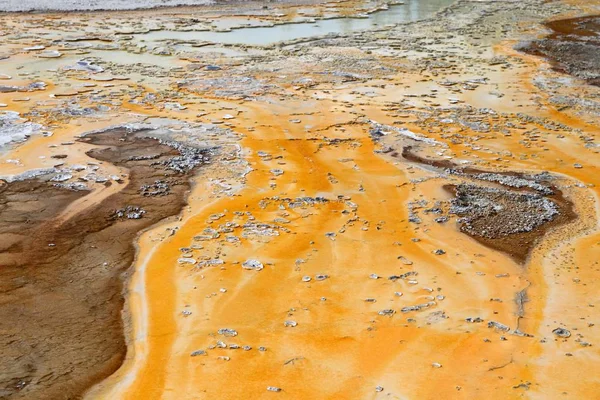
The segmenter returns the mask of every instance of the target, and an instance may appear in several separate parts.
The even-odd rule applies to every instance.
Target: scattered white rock
[[[235,329],[227,328],[222,328],[218,330],[218,334],[228,337],[234,337],[238,335],[238,333]]]
[[[248,259],[241,265],[244,269],[260,271],[264,268],[263,264],[258,260],[254,259]]]

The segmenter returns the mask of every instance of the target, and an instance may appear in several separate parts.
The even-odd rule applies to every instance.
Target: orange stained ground
[[[329,118],[306,117],[301,124],[291,124],[285,108],[246,107],[235,128],[246,135],[241,144],[254,171],[248,175],[246,186],[233,197],[210,196],[210,188],[200,182],[190,197],[190,209],[184,215],[174,236],[166,237],[163,226],[143,235],[130,297],[134,337],[132,354],[120,371],[93,391],[91,397],[136,399],[141,398],[270,398],[275,395],[290,398],[480,398],[501,399],[521,397],[547,398],[545,394],[564,390],[577,398],[589,398],[600,387],[595,379],[574,385],[581,371],[594,368],[600,355],[593,351],[580,358],[563,355],[582,348],[574,343],[555,343],[551,333],[556,321],[577,323],[583,305],[571,308],[580,301],[589,301],[597,274],[596,258],[582,250],[598,239],[592,235],[579,239],[583,226],[565,243],[557,231],[532,257],[526,270],[508,257],[482,247],[452,227],[429,222],[416,229],[407,222],[407,202],[425,196],[430,199],[446,199],[438,179],[413,186],[408,180],[430,174],[376,154],[363,126],[348,125],[344,132],[331,129],[319,134],[329,137],[353,138],[358,145],[319,146],[321,141],[307,140],[314,132],[345,120],[333,111],[333,102],[319,102],[319,110]],[[193,256],[220,256],[224,265],[200,269],[177,264],[181,247],[189,247],[203,230],[230,221],[241,225],[249,220],[235,215],[233,211],[249,211],[257,222],[272,223],[278,216],[287,218],[289,232],[259,241],[242,239],[241,245],[226,244],[223,237],[207,242]],[[598,160],[588,160],[585,174],[571,168],[582,148],[569,140],[546,144],[549,150],[518,168],[547,169],[593,184]],[[527,287],[530,301],[518,326],[534,338],[495,333],[483,324],[469,324],[463,319],[473,315],[517,328],[515,293]],[[278,197],[322,196],[335,200],[340,193],[357,205],[356,220],[350,206],[342,201],[296,209],[281,210],[276,200],[261,208],[261,200]],[[578,254],[579,277],[591,287],[574,286],[568,273],[560,290],[551,282],[556,271],[571,259],[560,252],[566,247]],[[437,295],[445,296],[425,313],[398,313],[392,317],[378,315],[378,311],[429,302]],[[239,263],[257,257],[266,267],[260,272],[244,270]],[[414,285],[404,281],[390,282],[388,276],[417,270]],[[218,342],[252,346],[252,350],[207,349]],[[590,218],[584,227],[595,228],[595,209],[582,204],[578,210]],[[220,328],[235,328],[239,335],[231,339],[216,333]],[[518,150],[508,137],[501,142],[503,148]],[[272,161],[261,161],[258,150],[272,154]],[[190,357],[193,350],[206,349],[208,356]],[[279,167],[285,174],[275,178],[268,171]],[[284,389],[279,395],[266,390],[267,385]],[[448,251],[443,257],[431,254],[438,247]],[[330,278],[319,282],[314,280],[315,274],[327,274]],[[585,331],[587,341],[598,334],[592,328]],[[304,105],[298,102],[288,108],[298,113]],[[222,219],[212,222],[208,216],[224,213]],[[288,319],[298,322],[296,327],[283,326]],[[244,125],[252,126],[260,120],[255,130],[244,131]],[[326,232],[336,232],[335,241],[325,236]],[[414,262],[404,266],[398,255]],[[312,282],[301,282],[304,275],[313,277]],[[375,110],[367,111],[374,116],[386,118]],[[304,124],[313,125],[310,133],[305,132]],[[382,279],[370,279],[369,274],[378,274]],[[509,277],[500,279],[494,276],[508,273]],[[433,311],[444,311],[445,319]],[[182,310],[193,312],[183,317]]]
[[[74,125],[55,129],[52,138],[33,138],[4,157],[21,160],[23,164],[1,164],[3,175],[55,165],[49,156],[67,151],[71,162],[86,163],[85,145],[53,148],[83,132],[137,119],[137,113],[196,121],[195,115],[207,112],[206,121],[224,116],[223,105],[242,111],[229,123],[241,135],[242,156],[253,170],[233,196],[215,191],[219,172],[214,165],[199,174],[183,215],[151,229],[139,236],[137,257],[127,294],[129,353],[122,368],[87,394],[92,399],[474,399],[550,398],[595,399],[600,391],[600,353],[596,346],[584,347],[579,342],[600,343],[600,323],[597,319],[600,247],[598,219],[599,156],[584,145],[577,134],[544,136],[543,147],[523,148],[520,136],[484,137],[477,142],[482,151],[451,143],[438,133],[423,131],[408,120],[406,127],[449,145],[448,154],[481,162],[486,166],[538,172],[549,170],[563,177],[571,186],[566,194],[574,201],[580,220],[549,234],[522,267],[506,255],[487,249],[458,231],[454,223],[438,224],[427,218],[418,226],[408,222],[408,202],[449,199],[442,186],[448,182],[430,171],[373,151],[379,149],[368,136],[368,125],[350,123],[357,116],[346,111],[359,110],[372,120],[393,125],[395,118],[383,111],[383,101],[399,101],[399,94],[425,92],[433,82],[416,82],[421,77],[407,74],[396,77],[372,102],[356,95],[357,83],[330,92],[310,88],[278,104],[215,101],[188,104],[185,114],[122,103],[128,113],[82,126]],[[451,95],[475,107],[490,107],[505,113],[525,112],[581,129],[581,134],[596,135],[598,127],[590,118],[556,110],[530,81],[544,64],[532,57],[519,55],[525,63],[518,68],[490,72],[491,81],[506,95],[500,100],[488,94],[489,88]],[[278,236],[243,238],[241,227],[210,241],[196,241],[193,236],[226,223],[260,222],[281,226]],[[177,261],[192,244],[203,246],[192,251],[194,259],[220,258],[225,264],[199,268]],[[327,203],[290,209],[281,198],[325,196]],[[86,197],[65,212],[66,217],[119,188],[116,184]],[[12,109],[25,113],[30,104],[60,90],[49,84],[47,91],[28,93],[31,102],[12,104]],[[490,319],[535,336],[521,337],[487,328]],[[573,335],[568,341],[556,340],[551,330],[559,326],[569,327]],[[528,289],[523,318],[517,317],[516,293]],[[240,264],[251,257],[266,265],[262,271],[244,270]],[[400,308],[434,301],[434,305],[421,312],[400,313]],[[253,348],[249,350],[212,348],[219,341]],[[412,271],[419,273],[406,280],[391,281],[386,278]],[[236,329],[238,336],[228,338],[217,333],[220,328]],[[508,45],[497,45],[496,53],[516,55]],[[0,94],[0,102],[9,103],[17,94]],[[226,241],[227,234],[241,237],[240,244]],[[397,311],[392,317],[377,314],[386,308]],[[481,317],[485,323],[467,323],[466,317]],[[352,139],[328,145],[324,138]],[[499,160],[498,152],[510,152],[513,156]],[[110,166],[104,166],[113,174],[127,173]],[[330,276],[321,282],[314,279],[317,273]],[[195,350],[206,350],[207,355],[191,356]],[[271,154],[270,161],[258,155],[259,151]],[[280,393],[267,391],[268,386],[282,388]],[[275,177],[270,170],[281,169],[285,173]],[[285,321],[296,321],[297,327],[284,326]],[[445,249],[445,256],[432,254],[437,249]],[[416,98],[415,107],[428,105]],[[412,261],[409,266],[397,257]]]

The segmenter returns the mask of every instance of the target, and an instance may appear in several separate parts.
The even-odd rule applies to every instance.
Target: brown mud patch
[[[424,165],[428,165],[437,168],[447,169],[452,168],[456,168],[456,164],[449,160],[433,159],[426,158],[421,156],[414,151],[412,146],[405,146],[402,150],[401,154],[403,158],[411,162]],[[393,157],[398,157],[398,152],[394,152],[390,155]]]
[[[0,318],[2,325],[0,336],[0,353],[3,367],[0,373],[0,399],[64,399],[79,398],[91,386],[111,374],[121,365],[126,349],[121,312],[124,304],[123,283],[135,255],[134,240],[139,232],[167,217],[177,215],[184,205],[193,167],[205,161],[205,151],[197,149],[189,150],[144,136],[147,132],[129,132],[124,129],[116,129],[83,137],[79,140],[98,146],[87,153],[90,157],[127,169],[129,182],[119,192],[65,220],[58,217],[70,204],[89,193],[59,187],[44,177],[0,184]]]
[[[545,57],[550,61],[554,69],[560,72],[567,73],[585,80],[591,85],[600,86],[600,15],[581,17],[551,21],[544,24],[553,32],[546,37],[524,46],[518,49],[534,55]]]
[[[573,203],[567,199],[561,191],[547,181],[547,176],[541,175],[531,176],[515,171],[490,172],[475,168],[459,166],[450,160],[430,159],[419,155],[408,146],[403,148],[402,155],[408,161],[441,169],[451,174],[486,183],[486,185],[470,184],[444,185],[444,189],[453,195],[451,213],[459,216],[460,231],[466,234],[480,243],[492,249],[506,253],[519,263],[523,264],[535,246],[544,235],[554,228],[569,223],[577,218]]]
[[[489,187],[472,185],[447,185],[443,188],[455,196],[454,202],[460,202],[463,207],[462,212],[454,212],[465,220],[459,220],[460,230],[478,242],[492,249],[506,253],[520,263],[524,263],[534,247],[545,234],[555,228],[574,220],[577,216],[573,209],[573,204],[563,196],[563,193],[555,189],[554,194],[545,196],[514,190],[497,189],[492,193]],[[556,214],[544,213],[543,209],[550,201]],[[486,206],[473,206],[481,202],[487,202]]]

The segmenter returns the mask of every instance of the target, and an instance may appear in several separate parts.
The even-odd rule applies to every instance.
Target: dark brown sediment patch
[[[449,174],[460,176],[487,182],[496,183],[510,188],[514,190],[537,192],[546,195],[550,195],[555,192],[549,180],[551,176],[545,172],[534,175],[527,175],[523,173],[515,171],[496,171],[492,172],[470,166],[459,165],[449,160],[431,159],[420,155],[413,151],[413,147],[407,146],[403,148],[402,157],[407,160],[418,164],[427,165],[435,168],[440,169]],[[391,155],[397,157],[397,152]]]
[[[476,168],[459,166],[450,160],[429,159],[414,152],[412,147],[408,146],[402,150],[402,157],[411,162],[430,166],[470,180],[482,182],[482,186],[478,184],[445,185],[444,189],[454,196],[454,205],[461,201],[460,207],[454,207],[454,213],[463,219],[459,221],[460,230],[485,246],[508,254],[519,263],[523,264],[539,240],[552,229],[577,219],[573,203],[567,199],[561,191],[550,183],[547,174],[540,174],[533,176],[514,171],[489,172]],[[557,212],[544,215],[544,205],[552,208]]]
[[[535,55],[545,57],[551,62],[554,69],[560,72],[567,73],[586,80],[590,84],[600,87],[600,14],[575,18],[550,21],[544,25],[553,32],[543,39],[533,41],[525,45],[519,46],[519,50]]]
[[[195,163],[186,163],[185,150],[144,136],[147,132],[131,133],[122,128],[86,136],[82,141],[99,146],[87,153],[94,159],[111,163],[128,170],[129,182],[117,193],[63,221],[58,217],[70,204],[89,193],[58,187],[47,179],[39,178],[0,184],[0,304],[0,356],[2,360],[0,375],[0,399],[79,399],[87,389],[116,370],[122,363],[126,350],[121,312],[124,304],[123,283],[135,256],[134,239],[139,232],[167,217],[177,215],[184,205]],[[145,211],[142,215],[119,216],[114,211],[130,209]],[[204,153],[195,149],[191,157],[202,158]]]
[[[403,158],[411,162],[426,165],[433,166],[433,167],[446,169],[447,168],[456,168],[455,164],[449,160],[431,159],[421,156],[414,152],[412,146],[404,146],[401,154]],[[398,152],[391,153],[392,157],[398,157]]]
[[[525,263],[531,251],[541,238],[550,230],[574,220],[577,216],[571,202],[565,198],[562,192],[556,189],[552,195],[544,196],[538,194],[534,195],[510,188],[511,189],[500,189],[494,196],[495,203],[503,208],[493,211],[480,213],[467,211],[456,214],[467,219],[463,221],[459,220],[459,226],[461,231],[485,246],[506,253],[521,264]],[[445,185],[444,188],[458,199],[462,197],[465,202],[481,200],[485,199],[486,193],[476,193],[489,188],[483,186],[467,185]],[[531,196],[535,196],[540,199],[552,202],[557,213],[547,218],[542,214],[539,206],[533,205]],[[465,194],[471,191],[472,200],[465,200]],[[519,225],[521,229],[514,227]]]

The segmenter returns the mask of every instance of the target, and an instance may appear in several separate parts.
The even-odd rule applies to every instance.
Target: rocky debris
[[[518,173],[502,173],[482,172],[468,168],[461,168],[454,165],[444,169],[444,172],[453,175],[468,177],[474,179],[501,184],[504,186],[517,189],[526,188],[532,189],[546,196],[554,194],[554,191],[548,183],[553,177],[547,173],[542,173],[534,175],[529,175]]]
[[[90,189],[84,183],[80,182],[68,182],[64,183],[55,183],[54,186],[56,187],[63,188],[74,191],[87,191]]]
[[[73,176],[72,174],[68,173],[59,173],[55,175],[50,179],[50,180],[54,182],[64,182],[70,180]]]
[[[508,332],[510,329],[510,327],[501,323],[494,321],[489,321],[487,325],[488,325],[488,328],[493,328],[497,330],[502,331]]]
[[[279,236],[279,227],[275,225],[265,223],[249,222],[244,224],[241,236],[244,238],[262,237],[266,237]]]
[[[393,309],[383,309],[378,312],[379,315],[386,316],[391,316],[396,313],[395,312]]]
[[[599,37],[600,27],[600,16],[595,15],[575,18],[552,20],[545,24],[551,31],[550,35],[542,39],[519,44],[516,48],[522,51],[548,58],[556,70],[570,74],[582,79],[593,85],[600,86],[600,41]]]
[[[275,92],[278,88],[274,85],[272,85],[263,80],[247,76],[238,76],[232,75],[218,78],[200,79],[189,79],[179,83],[179,87],[185,90],[189,90],[196,93],[211,93],[216,97],[231,99],[242,99],[251,100],[266,94]]]
[[[64,54],[56,50],[45,50],[47,51],[43,51],[37,54],[36,57],[41,58],[60,58]]]
[[[401,261],[403,265],[413,265],[413,262],[406,258],[407,257],[402,256],[398,256],[397,259]]]
[[[42,125],[23,120],[18,112],[10,111],[6,111],[0,114],[0,149],[12,142],[21,142],[26,140],[33,134],[41,133]]]
[[[424,200],[419,200],[421,201],[413,202],[409,202],[408,204],[409,218],[409,222],[417,224],[421,224],[422,221],[418,214],[417,210],[426,206],[428,203]]]
[[[296,321],[291,320],[288,320],[284,321],[284,326],[287,327],[296,327],[298,325]]]
[[[0,4],[0,10],[7,12],[52,11],[90,11],[113,10],[131,10],[164,7],[210,5],[212,2],[208,0],[145,0],[142,2],[129,2],[118,0],[106,0],[101,2],[72,0],[61,0],[49,2],[38,0],[22,0],[24,1],[5,3]],[[43,48],[45,46],[36,46],[36,48]]]
[[[79,177],[79,179],[86,182],[106,183],[109,179],[107,177],[99,175],[94,172],[92,172]]]
[[[207,352],[204,350],[195,350],[197,351],[193,351],[190,355],[191,357],[202,356],[207,355]]]
[[[292,209],[297,208],[309,206],[313,206],[319,204],[323,204],[329,202],[329,200],[323,197],[298,197],[293,200],[291,199],[282,199],[283,203],[287,203],[287,207]]]
[[[223,265],[224,263],[225,262],[221,259],[217,258],[210,259],[210,258],[206,260],[202,260],[198,262],[198,268],[209,266]]]
[[[442,310],[438,310],[440,311],[433,311],[427,314],[425,320],[428,325],[430,325],[438,323],[443,321],[449,318],[446,314],[446,312]],[[435,304],[434,302],[432,305]]]
[[[406,306],[402,308],[401,307],[401,312],[405,313],[413,311],[419,311],[433,306],[437,304],[433,300],[429,302],[411,306]]]
[[[552,331],[557,337],[565,338],[569,338],[571,336],[571,332],[568,330],[564,328],[557,328]]]
[[[467,322],[472,323],[477,323],[484,322],[482,321],[484,320],[479,317],[468,317],[464,320]]]
[[[534,336],[528,333],[520,331],[519,329],[515,329],[512,333],[513,335],[521,337],[534,337]]]
[[[412,276],[417,276],[418,274],[418,272],[414,271],[408,271],[408,272],[398,275],[393,275],[387,278],[390,280],[393,281],[401,280],[404,280]]]
[[[29,92],[45,90],[47,85],[43,82],[33,82],[25,86],[12,86],[0,85],[0,93],[24,92]]]
[[[381,124],[374,121],[369,121],[371,126],[370,134],[373,139],[378,139],[389,134],[394,133],[403,137],[411,140],[417,142],[421,142],[429,145],[436,146],[446,146],[442,143],[437,141],[419,134],[415,133],[411,131],[406,128],[399,128],[394,126],[386,125]]]
[[[222,328],[218,330],[218,334],[228,337],[234,337],[238,335],[238,333],[235,329],[227,328]]]
[[[166,141],[160,140],[161,144],[167,145],[177,150],[181,155],[173,157],[159,163],[169,169],[170,169],[180,173],[185,173],[200,165],[208,163],[210,159],[209,157],[210,149],[193,147],[185,145],[179,142],[171,141]]]
[[[274,392],[281,392],[282,390],[281,388],[273,386],[268,386],[267,389],[267,391]]]
[[[255,259],[247,259],[241,266],[245,269],[259,271],[263,269],[264,268],[263,264],[259,261]]]
[[[146,211],[140,207],[128,205],[123,208],[116,210],[112,213],[111,217],[115,219],[138,219],[142,218]]]
[[[461,184],[455,187],[456,198],[452,200],[452,206],[450,212],[460,216],[461,230],[472,235],[494,239],[516,233],[529,232],[554,219],[559,212],[557,205],[552,201],[538,194],[526,193],[519,193],[503,189],[479,186],[468,184]]]
[[[130,161],[138,161],[151,160],[158,159],[160,156],[160,154],[153,154],[149,155],[141,155],[131,156],[127,159]]]
[[[140,188],[140,193],[144,196],[164,196],[170,194],[170,186],[166,181],[162,180],[157,180],[150,184],[142,185]]]
[[[95,73],[99,73],[104,72],[104,68],[100,66],[92,64],[92,62],[85,59],[76,62],[76,64],[72,66],[69,66],[65,67],[65,70],[70,70],[83,71]]]
[[[234,231],[232,230],[234,229],[225,227],[226,228],[220,228],[219,230],[211,228],[206,228],[203,230],[201,235],[197,235],[193,237],[194,240],[199,241],[205,241],[210,240],[217,239],[221,236],[221,232],[226,233],[230,233]],[[236,227],[238,226],[233,225]]]

